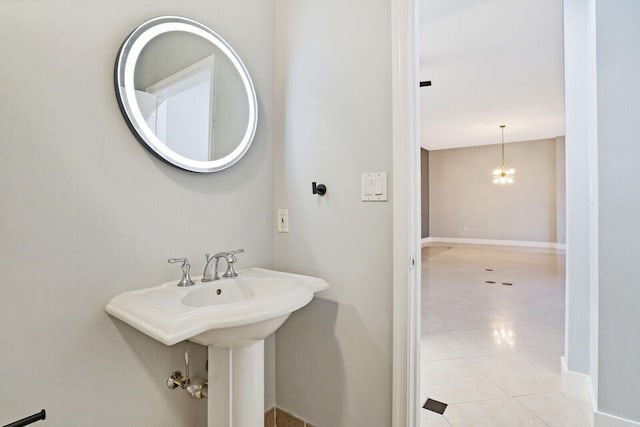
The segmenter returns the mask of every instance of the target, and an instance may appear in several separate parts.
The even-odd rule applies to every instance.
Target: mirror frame
[[[114,79],[116,95],[120,109],[129,127],[140,142],[160,158],[180,168],[193,172],[206,173],[224,170],[239,161],[248,150],[256,133],[258,114],[257,98],[253,83],[245,66],[236,52],[222,37],[206,26],[194,20],[177,16],[162,16],[148,20],[137,27],[125,40],[118,53],[114,73]],[[203,38],[211,43],[226,55],[240,76],[248,104],[248,119],[246,128],[242,139],[233,151],[220,159],[204,161],[190,159],[170,149],[155,134],[147,124],[138,105],[135,93],[134,77],[137,61],[144,47],[158,35],[176,31],[187,32]]]

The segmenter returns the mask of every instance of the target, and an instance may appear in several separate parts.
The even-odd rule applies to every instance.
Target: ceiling
[[[500,143],[500,124],[505,124],[505,142],[544,139],[564,135],[563,42],[562,17],[562,0],[420,0],[420,30],[419,39],[420,61],[420,80],[432,80],[432,86],[420,88],[421,116],[421,146],[430,150]]]

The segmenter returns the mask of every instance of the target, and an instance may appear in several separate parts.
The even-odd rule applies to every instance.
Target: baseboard
[[[589,405],[589,413],[594,414],[590,424],[595,427],[639,427],[640,423],[602,412],[597,410],[590,376],[585,374],[569,371],[567,367],[565,357],[561,357],[561,374],[563,391],[566,395],[577,398],[586,399]]]
[[[561,376],[563,392],[568,396],[586,400],[588,404],[588,413],[592,415],[589,417],[590,427],[594,427],[595,423],[595,418],[594,413],[595,405],[590,376],[588,375],[568,370],[565,356],[562,356],[560,361],[561,365]]]
[[[566,358],[562,355],[561,360],[561,375],[563,391],[568,396],[589,400],[592,404],[591,381],[589,375],[567,370]]]
[[[601,412],[597,412],[594,414],[595,420],[595,427],[635,427],[640,426],[640,423],[625,419],[612,415]]]
[[[436,237],[428,237],[426,238],[422,238],[421,243],[422,247],[427,246],[431,243],[441,243],[464,244],[484,245],[507,246],[542,248],[546,248],[560,250],[566,250],[566,244],[551,242],[528,241],[512,240],[479,239],[469,238],[458,238]]]

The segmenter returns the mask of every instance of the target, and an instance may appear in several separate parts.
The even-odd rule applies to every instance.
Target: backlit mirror
[[[195,172],[213,172],[222,170],[236,163],[247,151],[255,134],[257,123],[257,101],[254,87],[246,68],[237,54],[228,43],[212,30],[197,22],[183,17],[168,16],[151,19],[134,30],[124,42],[118,54],[115,70],[116,95],[122,112],[129,126],[140,141],[159,157],[180,168]]]

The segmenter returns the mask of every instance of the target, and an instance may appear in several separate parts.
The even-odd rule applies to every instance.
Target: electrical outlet
[[[277,212],[277,231],[281,233],[288,233],[289,231],[289,220],[288,209],[278,209]]]

